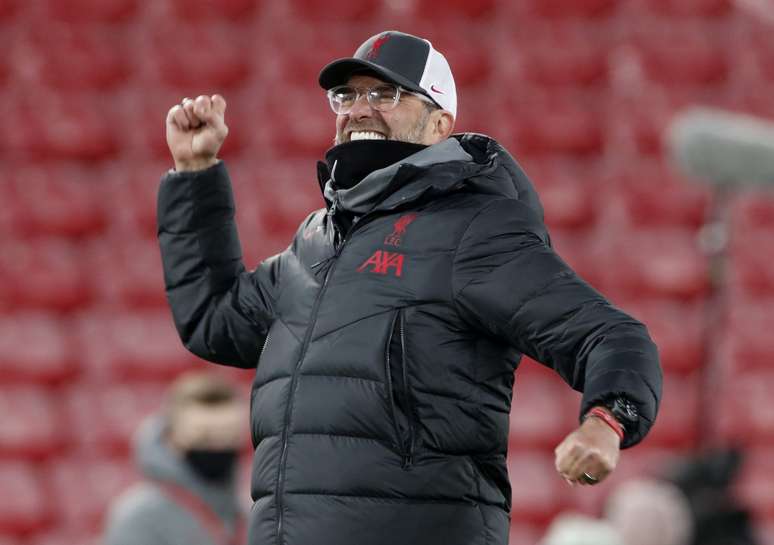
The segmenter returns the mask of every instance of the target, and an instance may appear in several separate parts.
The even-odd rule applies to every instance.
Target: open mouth
[[[386,140],[386,136],[378,132],[372,131],[352,131],[349,136],[349,141],[364,140]]]

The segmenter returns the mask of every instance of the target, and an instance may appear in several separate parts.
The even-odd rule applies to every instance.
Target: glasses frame
[[[400,85],[388,83],[381,83],[372,87],[364,88],[358,88],[351,85],[341,85],[333,87],[326,92],[329,102],[330,107],[336,115],[348,115],[359,99],[365,96],[370,107],[376,111],[385,112],[395,109],[399,103],[403,94],[412,95],[427,103],[439,108],[438,104],[430,98],[422,94],[407,89]],[[391,105],[387,107],[377,106],[372,103],[372,96],[371,92],[378,88],[393,85],[397,90],[395,99]],[[349,88],[354,90],[356,94],[355,99],[352,104],[348,109],[338,111],[334,105],[336,91],[343,88]]]

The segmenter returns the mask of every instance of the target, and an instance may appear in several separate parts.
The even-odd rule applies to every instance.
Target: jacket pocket
[[[415,417],[413,401],[407,368],[405,336],[405,319],[402,310],[397,310],[393,318],[385,350],[385,369],[387,380],[389,403],[399,451],[402,457],[402,466],[407,470],[413,463],[415,444]]]

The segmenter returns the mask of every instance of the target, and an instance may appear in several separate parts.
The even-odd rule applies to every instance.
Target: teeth
[[[376,140],[385,140],[386,138],[385,136],[376,132],[370,131],[353,131],[350,135],[350,141],[371,139]]]

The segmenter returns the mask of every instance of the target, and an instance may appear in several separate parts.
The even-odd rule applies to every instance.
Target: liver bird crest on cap
[[[375,40],[371,48],[366,57],[369,60],[373,60],[378,54],[381,48],[391,37],[390,33],[386,33]]]

